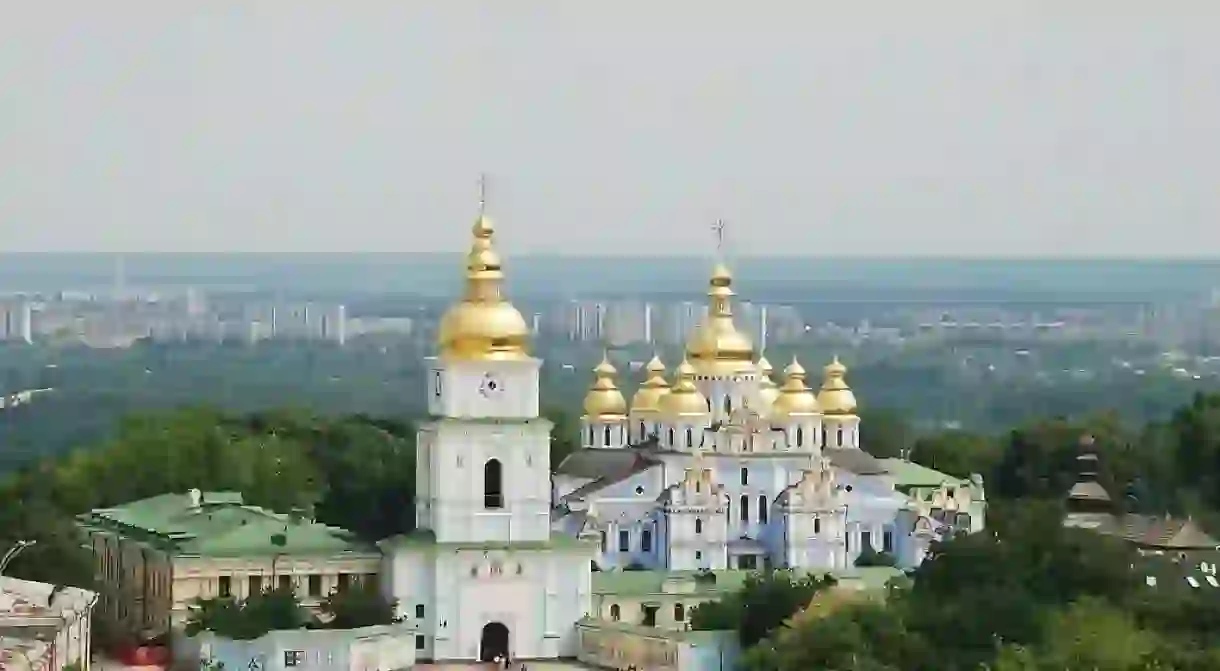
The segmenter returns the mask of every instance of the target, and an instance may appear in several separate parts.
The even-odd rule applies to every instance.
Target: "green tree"
[[[834,585],[834,580],[805,574],[800,575],[786,569],[750,575],[740,590],[717,600],[702,603],[693,609],[690,616],[691,628],[697,630],[737,630],[743,648],[753,646],[784,624],[790,617],[807,607],[815,594]]]
[[[393,623],[395,618],[395,602],[385,600],[374,582],[347,583],[347,585],[331,592],[321,605],[325,623],[328,628],[339,629],[348,629]]]
[[[312,619],[301,606],[293,590],[278,588],[253,595],[242,602],[230,597],[197,600],[190,608],[190,614],[185,630],[188,635],[194,635],[202,631],[209,631],[219,636],[235,640],[252,640],[260,637],[271,631],[299,629],[311,623]]]

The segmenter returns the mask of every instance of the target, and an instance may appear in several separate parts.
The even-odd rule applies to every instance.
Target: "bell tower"
[[[492,244],[495,228],[485,213],[484,184],[481,180],[479,213],[472,229],[472,244],[466,258],[464,294],[443,316],[438,331],[438,356],[427,359],[429,411],[434,419],[420,428],[417,445],[417,526],[433,530],[438,542],[511,542],[549,539],[550,475],[550,422],[538,416],[539,374],[542,362],[529,354],[530,329],[521,313],[502,295],[503,275],[500,257]]]

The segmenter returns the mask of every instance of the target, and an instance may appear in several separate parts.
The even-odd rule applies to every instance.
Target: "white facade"
[[[517,323],[521,317],[499,297],[500,261],[490,248],[491,223],[481,217],[475,228],[476,241],[468,261],[468,291],[455,326],[442,324],[441,355],[428,360],[428,404],[433,420],[419,427],[417,446],[416,503],[417,533],[383,541],[383,588],[395,602],[402,622],[416,632],[417,658],[438,661],[489,661],[504,655],[517,659],[549,659],[578,654],[577,622],[589,615],[591,607],[591,568],[596,543],[551,534],[550,422],[538,416],[540,359],[526,356]]]

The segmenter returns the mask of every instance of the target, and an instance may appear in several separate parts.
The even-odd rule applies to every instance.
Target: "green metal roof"
[[[433,548],[439,550],[494,550],[519,551],[542,550],[569,550],[594,551],[597,545],[596,541],[587,541],[560,534],[552,534],[546,541],[524,541],[512,542],[506,541],[462,542],[438,542],[432,530],[421,529],[407,534],[393,536],[377,543],[383,548],[402,547],[424,549]]]
[[[78,522],[85,528],[108,531],[170,551],[177,555],[196,556],[250,556],[284,554],[329,556],[343,553],[376,554],[376,549],[360,542],[346,530],[244,504],[240,492],[204,492],[198,507],[193,507],[190,494],[165,494],[111,508],[97,509],[78,517]]]
[[[892,458],[881,460],[888,471],[894,476],[897,486],[902,488],[917,487],[938,487],[944,483],[957,484],[962,484],[967,481],[906,460]]]

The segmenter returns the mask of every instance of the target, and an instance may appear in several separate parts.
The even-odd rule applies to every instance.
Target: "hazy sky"
[[[1220,13],[1208,2],[814,1],[573,0],[313,1],[8,0],[0,17],[0,250],[394,251],[463,249],[476,204],[476,175],[490,173],[489,205],[507,252],[709,253],[711,220],[725,216],[736,252],[832,255],[1220,255]]]

